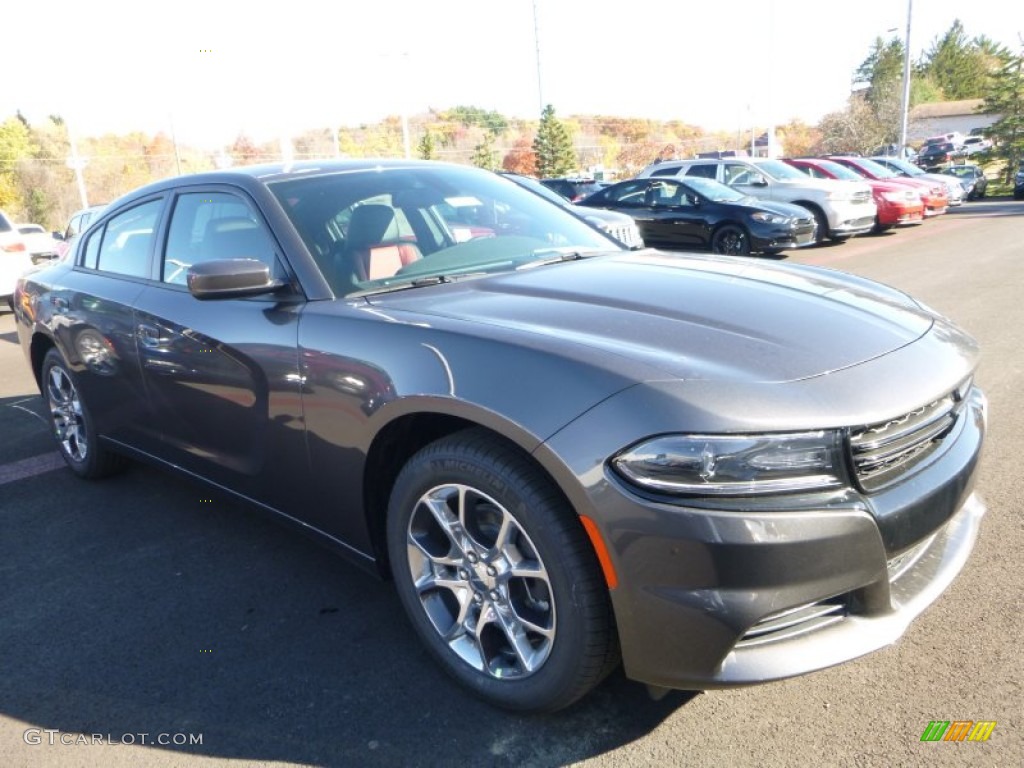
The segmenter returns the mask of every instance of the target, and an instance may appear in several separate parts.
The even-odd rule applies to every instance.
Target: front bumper
[[[878,223],[883,226],[906,225],[919,223],[923,220],[924,204],[911,205],[886,201],[882,201],[878,206]]]
[[[984,395],[974,389],[953,429],[925,466],[873,493],[852,490],[798,497],[698,500],[687,506],[639,496],[606,468],[599,489],[602,533],[614,560],[619,584],[612,594],[627,677],[659,687],[702,690],[760,683],[804,674],[862,656],[897,641],[915,617],[935,601],[962,568],[971,552],[985,508],[972,487],[986,427]]]
[[[756,252],[768,252],[799,248],[815,244],[815,225],[812,220],[808,225],[798,226],[781,226],[763,225],[750,227],[751,243],[752,249]]]

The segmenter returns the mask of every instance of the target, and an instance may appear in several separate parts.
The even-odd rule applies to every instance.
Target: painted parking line
[[[67,466],[60,453],[52,452],[5,464],[0,465],[0,485],[49,472]]]

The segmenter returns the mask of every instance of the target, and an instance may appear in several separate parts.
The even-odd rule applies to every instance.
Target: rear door
[[[61,288],[52,292],[41,310],[52,314],[48,322],[54,329],[56,342],[68,363],[76,373],[83,400],[87,403],[100,434],[145,450],[155,448],[159,438],[143,385],[135,340],[133,304],[153,275],[153,257],[156,234],[165,211],[166,195],[157,195],[123,207],[90,233],[77,252],[75,265],[61,277]]]

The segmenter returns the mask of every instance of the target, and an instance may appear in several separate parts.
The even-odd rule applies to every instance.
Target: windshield
[[[911,163],[900,159],[886,158],[885,165],[890,168],[894,168],[906,175],[911,176],[916,176],[923,175],[926,173]]]
[[[564,260],[595,252],[624,250],[618,242],[600,234],[573,214],[510,181],[489,172],[454,166],[423,164],[334,173],[270,182],[268,186],[283,206],[329,284],[337,295],[403,288],[516,269],[535,263]]]
[[[973,168],[965,166],[953,166],[943,171],[944,173],[962,178],[971,177],[975,175]]]
[[[806,174],[781,161],[773,160],[767,160],[756,164],[756,168],[777,180],[792,180],[806,182],[807,178]]]
[[[856,159],[855,164],[863,168],[866,172],[879,179],[899,178],[898,174],[881,164],[868,158],[860,157]]]
[[[744,200],[747,196],[733,188],[711,179],[687,176],[684,185],[708,199],[718,202],[736,202]]]
[[[839,163],[828,160],[816,160],[815,163],[822,169],[830,173],[837,179],[848,180],[862,182],[864,181],[864,177],[853,170]]]

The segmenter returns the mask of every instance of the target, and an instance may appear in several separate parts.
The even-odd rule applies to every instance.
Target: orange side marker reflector
[[[592,519],[584,515],[579,515],[580,519],[590,539],[602,569],[607,585],[611,589],[615,589],[619,583],[616,572],[606,545],[597,526]]]

